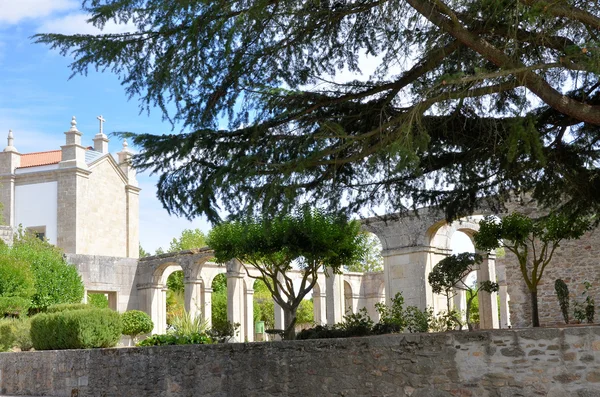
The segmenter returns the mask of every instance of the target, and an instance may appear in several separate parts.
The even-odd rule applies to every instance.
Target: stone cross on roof
[[[103,124],[106,120],[101,115],[96,118],[99,120],[99,125],[100,129],[99,130],[99,134],[103,134]]]

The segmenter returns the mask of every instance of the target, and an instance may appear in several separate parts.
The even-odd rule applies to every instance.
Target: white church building
[[[0,154],[0,200],[3,204],[3,220],[5,224],[15,228],[20,226],[47,238],[49,242],[60,247],[68,254],[100,255],[118,257],[137,258],[139,254],[139,190],[134,169],[129,164],[131,153],[125,141],[116,161],[108,151],[108,139],[101,128],[104,120],[100,115],[100,131],[93,137],[93,146],[85,146],[82,142],[82,133],[77,128],[75,117],[71,120],[71,127],[65,134],[65,144],[54,150],[30,153],[20,153],[15,146],[13,132],[9,131],[8,144]]]

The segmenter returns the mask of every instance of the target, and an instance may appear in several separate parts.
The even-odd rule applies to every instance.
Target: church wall
[[[127,201],[125,187],[125,183],[108,159],[104,159],[90,169],[92,172],[89,178],[87,189],[78,193],[78,201],[83,205],[85,217],[84,225],[93,225],[93,228],[86,227],[81,238],[82,249],[77,252],[82,254],[127,257]]]
[[[57,244],[57,181],[43,183],[22,185],[15,186],[15,226],[21,225],[25,228],[32,227],[45,227],[45,235],[51,244]]]

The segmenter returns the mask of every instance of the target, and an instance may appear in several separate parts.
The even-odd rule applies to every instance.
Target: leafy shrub
[[[376,303],[376,309],[380,316],[380,322],[382,325],[378,329],[385,329],[394,330],[391,332],[402,332],[407,324],[404,307],[404,299],[401,293],[399,291],[392,300],[392,305],[389,307],[383,303]]]
[[[19,316],[26,313],[31,304],[31,299],[35,292],[33,275],[29,266],[26,262],[8,256],[0,255],[0,316],[3,317],[8,315],[13,316]]]
[[[122,327],[122,334],[134,338],[138,335],[150,332],[153,329],[154,325],[149,315],[142,311],[135,310],[127,311],[121,315]]]
[[[193,317],[190,313],[183,309],[183,313],[179,314],[175,314],[172,319],[171,325],[172,329],[172,333],[178,335],[189,335],[197,333],[203,334],[206,330],[207,322],[200,317]]]
[[[565,282],[561,279],[557,279],[555,282],[555,288],[557,296],[563,317],[566,324],[569,324],[569,291],[568,287]]]
[[[57,304],[49,306],[45,311],[47,313],[57,313],[66,311],[81,310],[85,310],[95,308],[91,305],[82,303],[67,303],[63,304]]]
[[[13,347],[15,340],[15,327],[13,321],[9,319],[2,319],[0,322],[0,352],[4,352],[9,350]]]
[[[374,323],[368,314],[366,308],[362,308],[356,313],[352,313],[344,316],[344,321],[341,323],[334,326],[338,329],[344,331],[345,337],[362,336],[366,336],[371,334],[373,329]]]
[[[595,300],[590,296],[589,291],[592,285],[586,281],[584,283],[585,290],[581,295],[586,297],[584,303],[581,303],[576,301],[574,305],[574,316],[578,323],[582,323],[587,319],[587,323],[593,323],[594,318],[595,314]]]
[[[34,280],[35,292],[32,297],[31,310],[36,312],[41,311],[53,304],[82,302],[84,291],[84,287],[76,268],[65,261],[61,250],[45,241],[41,240],[34,235],[20,231],[15,237],[13,247],[0,246],[0,256],[7,256],[29,264]]]
[[[30,330],[31,328],[31,319],[27,318],[22,319],[14,320],[15,331],[14,332],[14,338],[15,336],[13,347],[18,347],[22,351],[30,351],[33,347]]]
[[[226,343],[237,334],[240,327],[240,323],[232,323],[228,321],[223,322],[219,322],[218,324],[213,324],[211,329],[206,332],[215,342],[220,343]]]
[[[34,348],[38,350],[61,349],[76,349],[110,347],[115,346],[119,340],[122,328],[120,314],[112,310],[91,308],[93,309],[70,310],[48,314],[40,314],[31,319],[31,336]]]
[[[108,298],[105,294],[101,293],[88,293],[87,298],[87,300],[88,304],[94,307],[99,308],[109,308],[109,303]]]
[[[7,351],[14,347],[17,347],[24,351],[30,350],[32,347],[30,335],[30,323],[29,319],[7,319],[9,318],[0,320],[0,351]]]
[[[191,333],[193,334],[181,335],[169,334],[153,335],[145,339],[137,344],[139,346],[150,346],[173,345],[201,344],[210,344],[214,342],[207,334],[203,333]]]

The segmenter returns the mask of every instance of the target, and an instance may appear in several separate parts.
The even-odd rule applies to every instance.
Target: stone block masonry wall
[[[489,397],[536,396],[559,397],[587,397],[600,396],[600,327],[580,327],[563,329],[498,330],[485,332],[461,332],[434,334],[406,334],[332,340],[193,346],[56,351],[16,353],[0,353],[0,394],[15,395],[90,396],[324,396]]]
[[[6,244],[8,245],[12,245],[13,241],[14,231],[12,227],[8,226],[0,226],[0,240]]]

